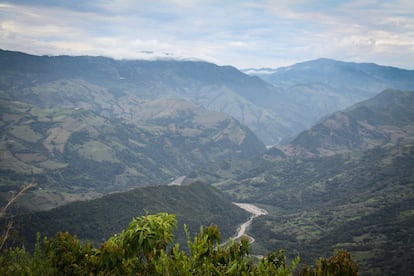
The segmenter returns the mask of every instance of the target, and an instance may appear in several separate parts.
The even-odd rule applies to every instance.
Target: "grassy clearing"
[[[48,131],[48,135],[46,139],[44,140],[43,145],[50,151],[48,152],[53,152],[54,149],[58,150],[59,152],[63,152],[65,144],[69,137],[71,133],[71,132],[60,127],[55,127],[57,128],[50,128]]]
[[[38,163],[37,165],[40,167],[47,169],[53,170],[60,169],[67,167],[68,165],[67,163],[63,163],[51,160],[46,160],[46,161]]]
[[[84,157],[84,158],[93,160],[98,161],[106,161],[116,163],[114,162],[119,162],[115,156],[113,151],[112,148],[105,144],[101,143],[97,141],[89,141],[81,145],[77,146],[77,150],[80,156]]]
[[[410,210],[407,210],[399,213],[399,215],[401,218],[405,218],[409,217],[414,216],[414,209]]]

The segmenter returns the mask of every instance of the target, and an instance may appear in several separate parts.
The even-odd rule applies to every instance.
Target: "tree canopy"
[[[134,218],[125,230],[103,242],[99,248],[95,248],[88,242],[81,242],[77,237],[67,233],[58,232],[55,237],[41,239],[39,233],[33,254],[20,247],[12,247],[3,249],[0,256],[0,274],[5,275],[291,275],[295,274],[304,275],[357,275],[357,266],[346,251],[338,251],[330,258],[320,258],[314,266],[308,267],[304,265],[299,269],[299,256],[289,262],[284,254],[283,250],[268,253],[264,258],[251,255],[249,251],[249,242],[247,238],[243,238],[239,241],[231,241],[221,246],[220,233],[217,226],[211,225],[205,228],[201,227],[199,233],[192,239],[188,233],[188,250],[181,249],[180,244],[173,242],[173,233],[177,226],[175,215],[166,213],[157,213]]]

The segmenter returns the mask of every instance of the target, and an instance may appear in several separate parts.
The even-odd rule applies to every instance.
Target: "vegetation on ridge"
[[[239,242],[232,242],[222,247],[220,245],[220,234],[217,226],[211,225],[206,228],[201,228],[199,233],[192,240],[188,234],[188,251],[183,251],[178,243],[172,245],[173,237],[172,231],[178,226],[174,215],[166,213],[157,214],[134,218],[127,229],[103,242],[99,248],[95,248],[88,242],[83,243],[68,233],[58,232],[54,238],[41,240],[39,234],[34,253],[29,253],[23,248],[16,247],[4,250],[0,256],[0,273],[6,275],[100,275],[293,275],[299,262],[299,258],[295,258],[289,265],[282,251],[272,252],[257,261],[249,252],[249,246],[248,239],[243,239]],[[299,275],[357,275],[357,266],[346,251],[337,251],[335,255],[328,259],[322,258],[317,262],[316,267],[303,267]]]
[[[37,231],[46,236],[51,237],[60,231],[67,231],[76,235],[82,240],[88,240],[96,246],[104,240],[125,228],[133,217],[145,214],[145,210],[152,213],[167,212],[175,214],[179,224],[186,224],[191,235],[196,234],[200,226],[207,226],[212,223],[220,227],[223,238],[227,238],[235,234],[238,225],[249,219],[250,214],[233,204],[218,190],[210,185],[199,183],[194,183],[184,186],[161,186],[137,188],[126,192],[110,194],[94,200],[74,202],[60,207],[45,211],[19,215],[14,217],[14,230],[18,231],[22,243],[29,249],[34,245]],[[186,240],[184,230],[179,227],[176,234],[176,241],[182,243]]]

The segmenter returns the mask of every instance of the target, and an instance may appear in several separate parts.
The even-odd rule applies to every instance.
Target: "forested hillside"
[[[224,240],[235,234],[237,226],[249,218],[249,214],[233,204],[217,189],[209,185],[201,183],[194,183],[187,186],[163,186],[139,188],[127,192],[108,195],[94,200],[74,202],[48,211],[38,212],[14,217],[14,229],[18,231],[20,238],[24,240],[25,247],[30,249],[34,246],[37,232],[50,237],[55,235],[58,231],[69,232],[82,240],[88,240],[98,246],[102,241],[119,232],[126,227],[132,218],[144,215],[147,211],[150,215],[158,212],[166,212],[176,214],[178,225],[176,236],[176,240],[185,246],[186,240],[184,229],[184,224],[186,224],[191,235],[193,235],[199,231],[200,226],[206,227],[212,224],[219,226]]]
[[[265,252],[274,248],[286,248],[290,254],[299,254],[306,263],[337,248],[344,248],[350,251],[357,261],[362,274],[409,274],[413,267],[410,261],[414,256],[412,235],[414,228],[414,170],[414,139],[411,131],[414,122],[411,108],[414,99],[412,92],[386,91],[371,100],[358,104],[350,109],[328,117],[330,124],[325,124],[325,129],[321,132],[317,126],[304,134],[312,133],[315,139],[329,137],[343,137],[338,133],[344,129],[349,134],[342,139],[332,139],[324,145],[342,149],[344,140],[353,143],[349,136],[361,142],[369,136],[359,128],[341,128],[345,116],[352,118],[357,114],[359,122],[373,132],[379,133],[383,132],[383,139],[369,147],[349,147],[345,153],[338,153],[329,155],[307,154],[288,155],[276,148],[271,149],[259,158],[255,158],[249,161],[222,162],[193,174],[192,177],[205,179],[238,201],[253,202],[269,211],[269,215],[258,218],[252,226],[250,234],[256,238],[253,248],[259,252]],[[358,112],[366,109],[370,112]]]
[[[314,266],[307,266],[302,264],[302,268],[298,270],[299,256],[289,263],[282,250],[270,252],[264,257],[254,261],[254,257],[249,251],[249,244],[247,239],[220,245],[221,235],[218,227],[213,225],[200,229],[199,234],[192,236],[187,232],[187,250],[183,250],[179,243],[174,243],[174,230],[177,226],[175,214],[161,213],[134,218],[126,229],[103,242],[100,247],[95,247],[88,242],[79,241],[77,237],[65,232],[58,232],[54,238],[37,239],[35,251],[31,254],[25,248],[15,247],[4,250],[0,258],[0,273],[21,275],[28,274],[33,275],[123,275],[131,274],[146,275],[223,275],[294,275],[300,271],[300,275],[313,275],[317,274],[328,275],[357,275],[358,271],[357,265],[346,251],[336,251],[332,257],[319,259]]]

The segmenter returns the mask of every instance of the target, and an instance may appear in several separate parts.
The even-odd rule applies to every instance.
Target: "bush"
[[[218,227],[213,225],[206,228],[201,228],[199,233],[192,240],[187,231],[188,245],[189,251],[183,251],[178,243],[172,245],[173,237],[173,232],[177,224],[175,215],[163,213],[134,218],[127,229],[105,241],[100,248],[93,248],[89,242],[83,243],[68,233],[59,233],[53,238],[40,241],[40,234],[37,240],[35,252],[31,254],[19,247],[4,249],[0,257],[0,274],[5,275],[292,275],[300,261],[298,257],[289,265],[282,250],[269,253],[266,257],[258,259],[249,253],[249,242],[247,238],[242,238],[240,242],[231,241],[224,245],[220,245],[220,235]],[[338,251],[334,256],[328,259],[321,258],[317,263],[316,268],[304,266],[299,275],[357,275],[357,267],[346,251]]]

